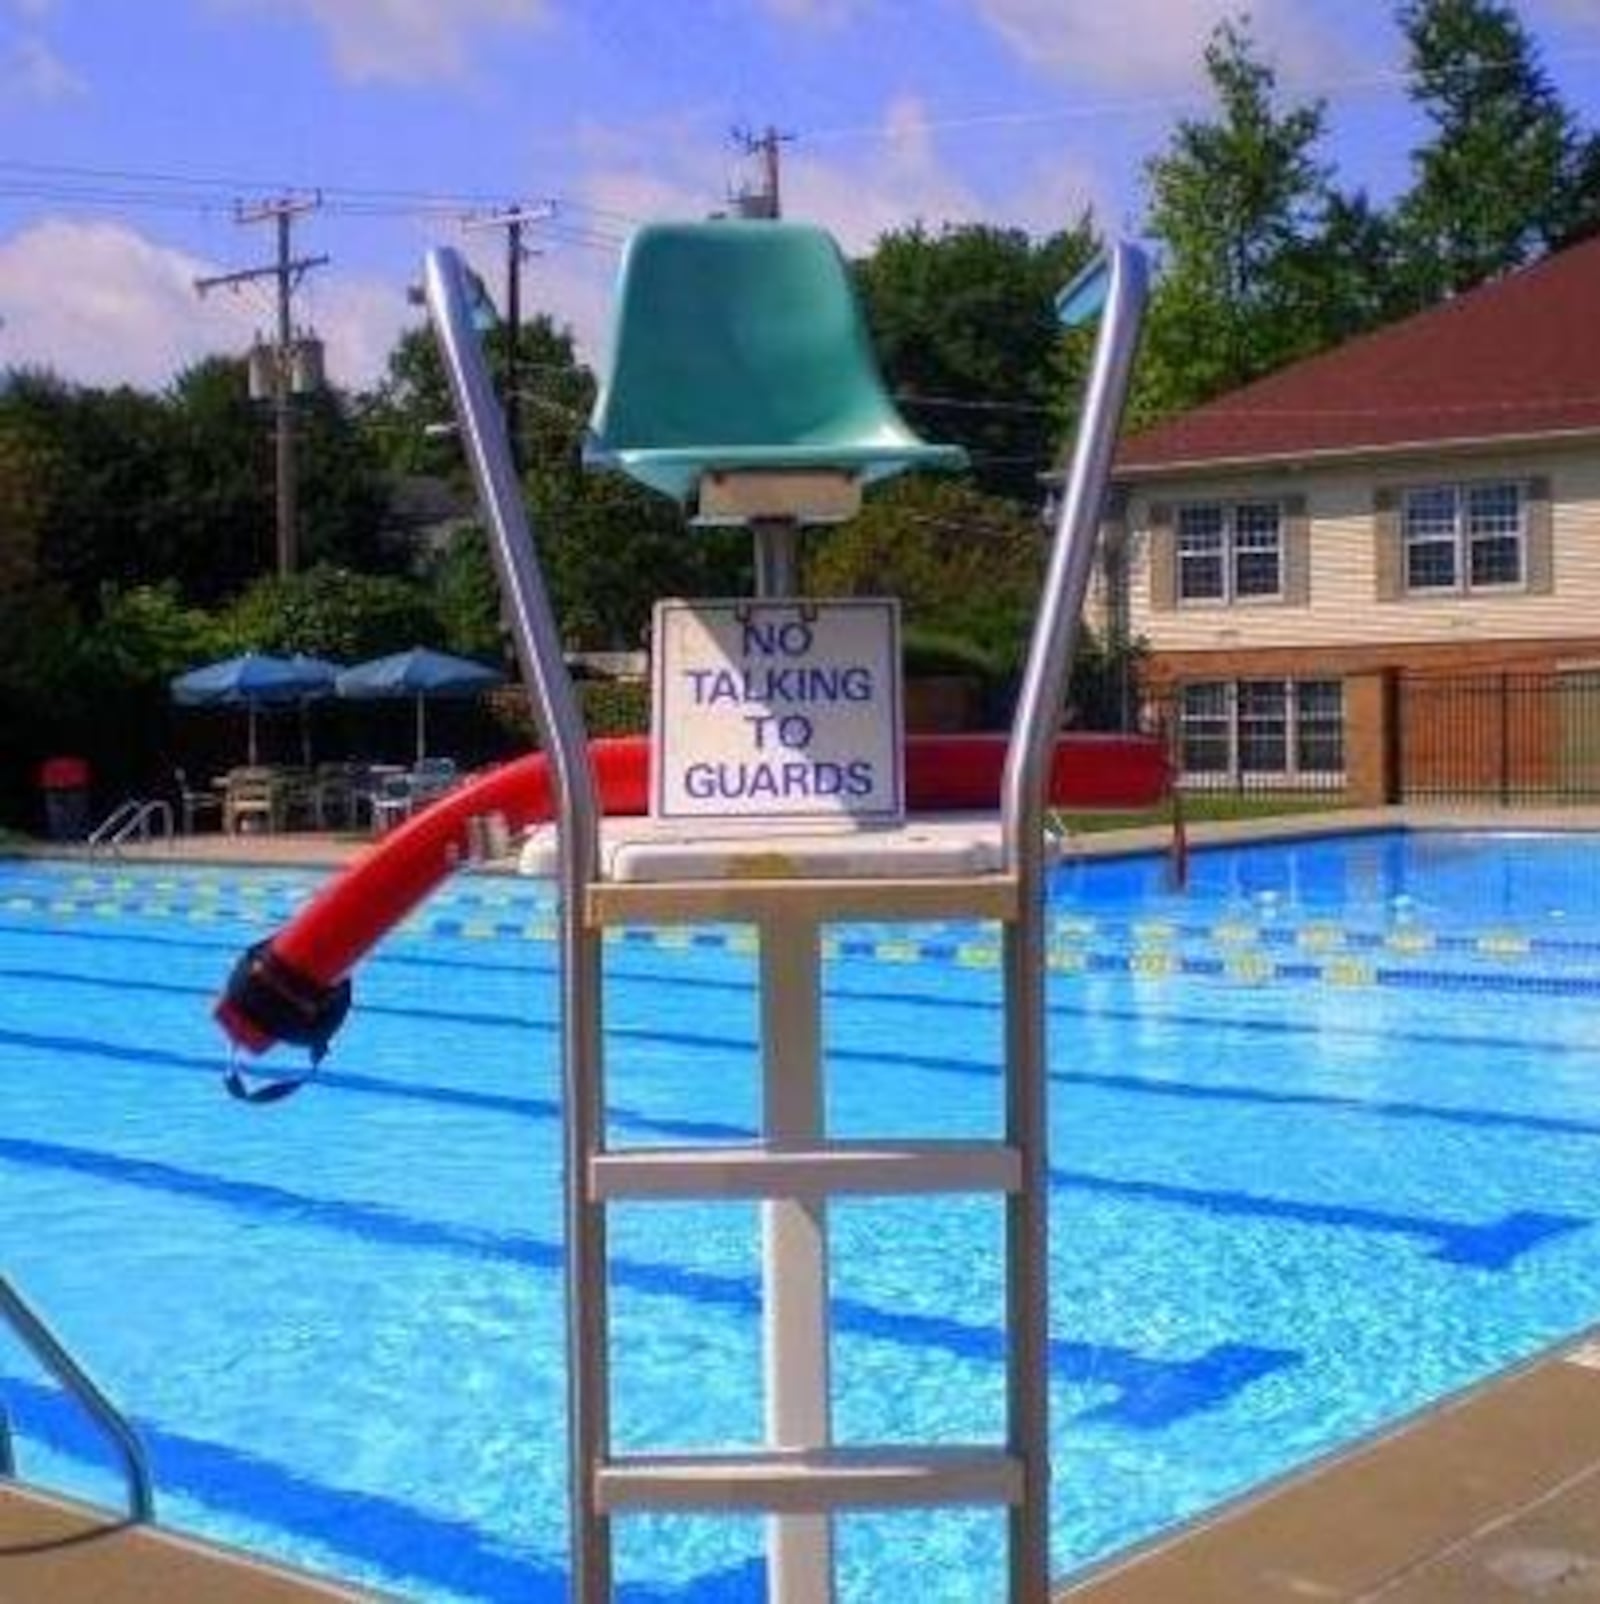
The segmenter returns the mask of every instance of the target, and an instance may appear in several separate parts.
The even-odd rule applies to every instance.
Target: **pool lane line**
[[[1334,1202],[1300,1200],[1226,1189],[1183,1186],[1143,1179],[1114,1177],[1052,1166],[1047,1173],[1050,1184],[1057,1191],[1123,1198],[1190,1210],[1213,1217],[1239,1217],[1413,1238],[1427,1243],[1432,1255],[1446,1262],[1494,1270],[1509,1268],[1518,1258],[1547,1241],[1593,1225],[1589,1217],[1536,1210],[1517,1210],[1484,1222],[1466,1222]],[[534,1120],[559,1120],[560,1102],[437,1086],[413,1087],[382,1077],[329,1070],[320,1079],[327,1090],[462,1108]],[[758,1135],[752,1127],[723,1122],[670,1120],[613,1105],[606,1114],[612,1128],[689,1141],[751,1141]],[[118,1048],[96,1054],[111,1060],[215,1074],[215,1066],[149,1049]],[[13,1033],[0,1032],[0,1044],[94,1056],[94,1047],[69,1037],[34,1037],[22,1044]]]
[[[1515,930],[1447,931],[1377,931],[1317,922],[1251,927],[1248,936],[1223,935],[1227,921],[1210,923],[1110,918],[1087,920],[1059,916],[1054,919],[1049,965],[1062,973],[1125,964],[1131,974],[1151,979],[1188,973],[1252,986],[1287,980],[1354,986],[1393,984],[1553,991],[1569,995],[1600,991],[1600,975],[1506,975],[1504,964],[1543,956],[1600,962],[1600,942],[1528,935]],[[889,963],[935,963],[976,968],[997,968],[1001,949],[991,938],[957,934],[911,938],[824,935],[824,960],[860,958]],[[193,923],[254,923],[269,910],[280,923],[294,912],[211,902],[128,905],[0,897],[0,911],[26,911],[180,919]],[[551,908],[535,906],[513,921],[412,916],[394,931],[397,940],[554,941],[557,926]],[[757,949],[754,937],[745,926],[716,926],[686,931],[679,927],[622,927],[607,933],[607,945],[640,944],[671,951],[700,947],[749,955]],[[1425,955],[1495,961],[1498,971],[1379,968],[1377,957],[1417,959]],[[1320,955],[1321,962],[1308,964],[1274,956],[1274,951]],[[1091,950],[1082,945],[1090,936],[1117,944],[1117,951]]]
[[[1053,1018],[1131,1023],[1202,1030],[1214,1036],[1235,1032],[1247,1035],[1411,1045],[1454,1051],[1481,1050],[1560,1057],[1593,1057],[1591,1043],[1473,1033],[1445,1036],[1383,1024],[1369,1027],[1243,1015],[1164,1010],[1153,1012],[1101,1001],[1089,1005],[1058,997],[1047,1000],[1047,1014]],[[553,1016],[471,1012],[374,1001],[363,993],[357,1011],[435,1023],[555,1032],[559,1027]],[[50,969],[0,967],[0,978],[35,983],[55,982],[117,992],[145,990],[212,1000],[216,991],[201,985]],[[831,1003],[856,1002],[994,1014],[1000,1010],[999,998],[926,995],[843,986],[829,979],[824,999]],[[624,1039],[754,1052],[754,1038],[723,1038],[607,1025],[608,1034]],[[614,978],[640,983],[753,995],[753,981],[628,970]],[[849,1048],[829,1046],[830,1054],[846,1060],[854,1056],[940,1069],[952,1067],[948,1061],[892,1052],[853,1054]],[[993,1073],[992,1066],[956,1061],[956,1072]],[[404,962],[430,968],[431,958],[407,956]],[[544,975],[544,970],[515,968],[511,973]],[[394,963],[402,960],[392,957],[377,962]]]
[[[1513,1112],[1352,1098],[1345,1094],[1273,1091],[1251,1087],[1213,1087],[1161,1077],[1128,1077],[1080,1071],[1048,1070],[1051,1084],[1074,1084],[1194,1100],[1213,1098],[1285,1106],[1302,1104],[1492,1128],[1502,1125],[1576,1135],[1589,1135],[1587,1127],[1555,1117],[1523,1116]],[[1437,1049],[1535,1052],[1548,1056],[1592,1056],[1592,1046],[1578,1043],[1529,1042],[1513,1038],[1471,1036],[1442,1038],[1422,1033],[1381,1029],[1341,1031],[1341,1038],[1421,1045]],[[556,1034],[560,1026],[553,1016],[437,1010],[363,1000],[362,1008],[367,1013],[416,1021]],[[882,1065],[993,1080],[999,1072],[993,1063],[887,1049],[857,1049],[830,1043],[824,1048],[829,1061]],[[609,1040],[754,1055],[758,1048],[754,1038],[608,1024]],[[37,982],[61,982],[121,993],[141,987],[161,993],[210,998],[207,988],[172,982],[132,982],[111,977],[0,969],[0,977]],[[1317,1036],[1319,1029],[1287,1022],[1166,1013],[1155,1017],[1161,1023],[1225,1032]],[[1086,1008],[1051,1004],[1049,1014],[1150,1023],[1149,1015],[1105,1006]],[[872,994],[860,1000],[894,1000]]]
[[[59,1172],[184,1198],[409,1251],[436,1252],[560,1276],[565,1259],[559,1243],[531,1235],[427,1220],[384,1205],[323,1198],[264,1182],[226,1179],[157,1160],[132,1158],[45,1140],[0,1135],[0,1163]],[[1053,1337],[1048,1345],[1052,1374],[1060,1381],[1109,1388],[1119,1396],[1083,1411],[1080,1418],[1113,1421],[1138,1429],[1160,1429],[1181,1416],[1212,1406],[1250,1382],[1300,1360],[1297,1351],[1224,1341],[1187,1360],[1154,1358],[1120,1346]],[[1005,1335],[1001,1328],[899,1308],[888,1310],[856,1297],[834,1296],[829,1302],[837,1335],[876,1339],[921,1352],[933,1348],[959,1360],[992,1365],[1005,1362]],[[719,1308],[743,1316],[758,1316],[762,1306],[759,1278],[614,1256],[609,1270],[613,1286],[643,1295]]]
[[[421,1584],[429,1589],[532,1604],[567,1604],[570,1584],[563,1557],[543,1558],[467,1519],[432,1512],[404,1499],[313,1479],[249,1449],[195,1436],[138,1414],[131,1421],[157,1470],[158,1492],[182,1496],[216,1512],[230,1511],[253,1524],[304,1540],[382,1572],[384,1589]],[[101,1465],[105,1450],[70,1401],[27,1377],[0,1372],[0,1389],[15,1412],[24,1455],[29,1439],[84,1465]],[[757,1557],[741,1565],[703,1574],[684,1586],[636,1585],[619,1589],[618,1604],[720,1604],[757,1595],[742,1589],[765,1569]],[[203,1535],[238,1546],[239,1536],[212,1530]],[[274,1551],[288,1563],[308,1564],[280,1547]]]
[[[1481,969],[1447,970],[1380,966],[1339,954],[1318,963],[1266,959],[1257,954],[1236,954],[1226,957],[1204,956],[1153,948],[1124,953],[1053,948],[1046,961],[1054,974],[1126,975],[1135,980],[1204,979],[1255,990],[1280,982],[1325,984],[1331,987],[1495,993],[1600,998],[1600,976],[1521,974]],[[917,960],[978,970],[994,970],[996,953],[986,948],[975,958],[965,944],[938,941],[921,944],[913,954]],[[744,951],[712,932],[669,945],[658,933],[625,930],[618,945],[650,946],[673,952],[698,949]],[[617,978],[699,985],[722,990],[746,990],[751,983],[725,977],[667,977],[655,971],[622,971]],[[374,960],[472,968],[472,961],[436,954],[390,954]],[[176,946],[169,938],[72,931],[67,939],[97,939],[119,944],[137,941]],[[525,964],[504,966],[507,973],[554,974],[554,961],[542,958]],[[883,1000],[948,1005],[939,998],[888,993]],[[852,944],[846,940],[826,955],[830,963],[861,954],[846,951]],[[38,932],[0,924],[0,932],[36,936]],[[194,943],[195,948],[223,948],[221,943]],[[829,995],[845,996],[853,993],[830,986]],[[479,962],[477,967],[498,972],[502,966]],[[501,939],[490,932],[485,939]]]

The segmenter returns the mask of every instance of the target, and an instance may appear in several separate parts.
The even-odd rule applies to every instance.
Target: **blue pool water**
[[[1600,1319],[1600,840],[1392,833],[1196,855],[1190,892],[1171,894],[1154,859],[1064,868],[1051,905],[1053,1553],[1062,1574]],[[563,1599],[564,1508],[555,990],[547,888],[478,876],[447,887],[358,976],[356,1010],[317,1086],[268,1111],[226,1100],[209,1003],[233,956],[310,894],[308,874],[0,863],[0,1202],[6,1268],[134,1418],[153,1452],[163,1519],[408,1597],[443,1600]],[[836,1429],[842,1439],[994,1437],[1003,1405],[996,1204],[856,1202],[835,1206]],[[998,986],[992,931],[924,926],[839,929],[827,960],[830,1124],[842,1134],[987,1134],[998,1128]],[[615,1213],[616,1434],[624,1447],[753,1442],[761,1437],[756,1214],[751,1206],[634,1206]],[[612,1130],[619,1143],[744,1134],[757,1120],[752,958],[741,932],[632,932],[609,949]],[[842,1521],[843,1597],[984,1603],[999,1595],[1002,1522],[993,1513],[909,1514]],[[760,1598],[759,1522],[697,1518],[622,1522],[620,1570],[635,1604]],[[0,1337],[0,1396],[16,1418],[24,1474],[107,1501],[119,1488],[102,1452],[9,1338]]]

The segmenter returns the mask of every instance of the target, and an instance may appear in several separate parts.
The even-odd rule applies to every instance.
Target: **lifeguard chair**
[[[635,1511],[763,1512],[769,1516],[768,1591],[775,1604],[823,1604],[834,1597],[832,1514],[845,1510],[963,1504],[1001,1505],[1009,1511],[1008,1596],[1012,1604],[1044,1604],[1049,1596],[1047,1222],[1044,1014],[1045,805],[1054,744],[1145,295],[1143,258],[1117,246],[1062,293],[1063,318],[1103,316],[993,819],[928,825],[915,818],[799,826],[640,818],[602,822],[587,744],[489,375],[472,328],[466,272],[451,250],[429,256],[426,287],[559,805],[551,849],[559,889],[564,1084],[572,1597],[583,1604],[612,1598],[611,1518]],[[883,388],[842,256],[825,232],[784,222],[716,221],[641,229],[624,256],[611,372],[597,401],[587,458],[677,499],[697,523],[748,525],[754,535],[757,608],[795,607],[798,531],[851,516],[867,483],[911,469],[961,467],[960,449],[923,443],[906,426]],[[835,1196],[981,1193],[1005,1198],[1006,1421],[1003,1440],[967,1445],[835,1445],[830,1420],[827,1199]],[[994,920],[1003,930],[1005,1130],[999,1141],[832,1141],[824,1128],[820,1047],[820,932],[824,923],[929,918]],[[682,1452],[620,1455],[611,1441],[606,1210],[618,1199],[742,1199],[763,1203],[767,1445],[757,1452],[687,1444]],[[604,931],[617,924],[714,921],[746,922],[758,932],[764,1114],[762,1139],[749,1145],[621,1151],[606,1145],[601,956]]]

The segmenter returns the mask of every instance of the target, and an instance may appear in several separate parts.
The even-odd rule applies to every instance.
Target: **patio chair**
[[[416,799],[411,775],[407,773],[381,775],[376,781],[369,799],[373,829],[380,833],[409,817],[415,805]]]
[[[213,788],[195,788],[191,786],[184,768],[176,767],[172,772],[178,798],[180,831],[185,835],[194,834],[208,818],[213,819],[220,828],[223,815],[223,796]]]
[[[222,805],[222,826],[228,834],[238,834],[250,830],[279,831],[283,825],[283,789],[278,777],[267,769],[234,770],[228,777]]]
[[[459,776],[455,760],[448,757],[424,757],[417,760],[410,773],[411,790],[414,805],[425,805],[452,789],[458,782]]]

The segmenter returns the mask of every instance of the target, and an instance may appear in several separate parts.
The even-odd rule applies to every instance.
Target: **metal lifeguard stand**
[[[831,1514],[850,1509],[968,1504],[1007,1507],[1010,1604],[1044,1604],[1048,1597],[1048,1431],[1047,1206],[1044,1032],[1044,818],[1049,767],[1146,291],[1142,256],[1117,246],[1062,293],[1064,320],[1103,315],[1004,770],[998,818],[941,834],[915,827],[760,835],[664,829],[651,819],[602,820],[587,745],[490,379],[472,327],[465,269],[451,250],[430,254],[425,283],[557,797],[564,1092],[572,1597],[580,1604],[607,1604],[612,1596],[611,1517],[638,1510],[768,1513],[768,1591],[777,1604],[827,1604],[834,1596]],[[912,468],[961,466],[964,453],[917,440],[884,392],[842,256],[826,233],[786,222],[719,221],[643,228],[630,244],[623,268],[612,373],[598,400],[589,456],[684,502],[701,522],[748,524],[754,533],[757,598],[769,603],[795,594],[797,530],[850,516],[866,482]],[[830,1196],[993,1192],[1005,1198],[1007,1420],[1003,1443],[840,1447],[831,1440],[826,1201]],[[1005,1129],[1000,1141],[830,1141],[824,1129],[820,1051],[820,929],[827,921],[991,919],[1003,928]],[[618,1455],[610,1429],[606,1208],[622,1198],[759,1200],[764,1206],[765,1449]],[[606,1146],[601,955],[608,925],[712,921],[748,922],[758,930],[764,1119],[762,1140],[742,1146],[617,1151]]]

